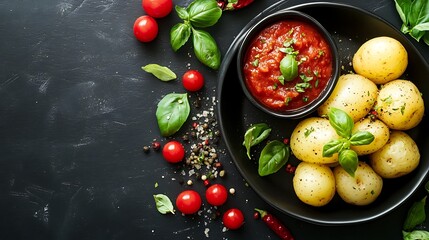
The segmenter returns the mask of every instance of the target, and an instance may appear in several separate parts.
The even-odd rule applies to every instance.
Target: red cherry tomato
[[[222,218],[224,226],[228,228],[229,229],[234,230],[239,228],[243,225],[244,221],[244,217],[243,214],[240,209],[235,208],[233,208],[228,210],[223,214],[223,218]]]
[[[176,199],[176,205],[178,209],[178,210],[184,214],[193,214],[197,212],[200,208],[202,203],[201,197],[200,197],[199,193],[193,190],[184,190],[186,191],[181,192]]]
[[[142,0],[142,6],[144,10],[148,15],[153,17],[156,18],[161,18],[166,16],[172,11],[173,5],[173,1],[171,0]]]
[[[147,15],[145,15],[136,19],[136,20],[133,27],[133,31],[135,36],[139,41],[144,42],[149,42],[155,39],[158,34],[158,25],[155,19]]]
[[[218,206],[223,205],[226,201],[228,196],[228,192],[226,188],[223,185],[219,184],[215,184],[213,185],[212,185],[208,188],[207,189],[205,195],[206,193],[206,198],[208,203],[214,206]]]
[[[189,71],[185,72],[182,78],[182,83],[185,89],[192,92],[200,90],[204,85],[204,78],[202,74],[199,71],[195,70],[187,70]]]
[[[185,155],[185,151],[184,147],[180,142],[173,140],[164,145],[162,152],[164,159],[168,162],[173,163],[177,163],[183,160],[183,159]]]

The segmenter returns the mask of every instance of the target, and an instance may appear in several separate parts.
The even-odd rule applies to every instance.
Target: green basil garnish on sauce
[[[250,152],[251,147],[256,145],[260,143],[268,137],[271,131],[271,128],[265,123],[257,123],[259,124],[254,124],[245,132],[243,144],[245,146],[248,158],[251,159]]]
[[[177,132],[182,126],[186,121],[189,115],[190,111],[190,107],[188,99],[187,94],[170,93],[163,98],[158,104],[156,114],[158,125],[162,136],[170,136]]]
[[[259,160],[258,172],[260,176],[266,176],[272,174],[276,172],[284,166],[287,162],[289,158],[290,154],[290,150],[289,146],[278,140],[275,140],[268,143],[264,148],[261,153]]]
[[[298,76],[298,63],[294,55],[288,54],[280,61],[280,72],[281,72],[284,79],[284,80],[288,81],[292,81],[294,78]]]

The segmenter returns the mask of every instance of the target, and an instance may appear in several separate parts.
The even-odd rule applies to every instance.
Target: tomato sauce
[[[332,53],[328,43],[315,27],[308,23],[295,20],[277,22],[261,31],[254,39],[249,46],[244,61],[244,67],[243,71],[249,91],[257,99],[264,105],[274,110],[278,111],[293,110],[304,106],[315,100],[320,94],[326,86],[333,72]],[[298,76],[290,81],[281,80],[280,62],[287,53],[286,48],[293,50],[295,58],[298,62]]]

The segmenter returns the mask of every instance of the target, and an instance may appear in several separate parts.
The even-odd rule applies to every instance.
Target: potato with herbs
[[[323,157],[323,146],[331,140],[340,138],[330,124],[328,119],[323,118],[319,117],[311,117],[303,120],[296,126],[291,135],[290,140],[290,146],[291,150],[296,158],[302,161],[313,163],[325,164],[329,164],[338,162],[338,155],[337,153],[330,157]]]
[[[356,170],[353,177],[348,173],[340,166],[335,167],[333,171],[335,178],[336,186],[336,190],[339,196],[347,203],[360,206],[369,204],[375,201],[380,194],[382,190],[383,184],[383,180],[369,165],[364,162],[360,161]]]
[[[377,37],[369,40],[360,46],[353,58],[353,67],[355,72],[371,80],[377,84],[383,84],[400,77],[406,69],[408,64],[408,55],[404,46],[396,39],[389,37],[381,36],[383,37]]]
[[[342,110],[352,117],[353,121],[355,122],[366,116],[373,107],[377,97],[378,89],[375,83],[368,79],[357,74],[347,74],[341,76],[338,80],[337,84],[330,96],[318,109],[319,116],[323,116],[328,114],[330,108],[334,107]]]
[[[352,132],[354,133],[360,131],[368,131],[374,136],[374,140],[369,144],[365,145],[361,145],[351,146],[351,149],[355,151],[359,156],[369,154],[375,152],[381,148],[386,144],[389,139],[390,131],[386,124],[380,120],[376,119],[374,120],[368,117],[363,119],[362,119],[355,123]]]
[[[379,92],[375,108],[378,114],[378,118],[384,122],[389,128],[397,130],[408,130],[418,125],[422,120],[424,113],[424,102],[421,94],[419,90],[411,81],[398,79],[383,85]]]
[[[376,152],[370,155],[369,156],[371,165],[375,172],[384,178],[395,178],[406,175],[416,169],[419,164],[420,160],[420,155],[419,150],[417,145],[414,141],[409,135],[402,131],[392,131],[389,140],[386,145]]]
[[[335,194],[335,179],[332,170],[327,166],[322,164],[318,164],[302,162],[297,166],[293,179],[293,187],[296,194],[299,199],[303,202],[312,206],[317,206],[315,207],[323,206],[327,204],[331,201]]]

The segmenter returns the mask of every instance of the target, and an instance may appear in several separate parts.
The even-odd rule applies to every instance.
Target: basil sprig
[[[271,128],[265,123],[257,123],[248,128],[246,132],[245,132],[243,144],[245,147],[247,151],[247,155],[249,159],[251,159],[250,152],[251,147],[256,145],[260,143],[268,137],[271,131]]]
[[[266,176],[272,174],[276,172],[284,166],[287,162],[290,156],[290,150],[289,146],[278,140],[275,140],[268,143],[263,149],[260,155],[258,169],[258,174],[261,176]]]
[[[395,0],[396,9],[403,23],[401,27],[401,31],[405,34],[408,34],[412,37],[419,42],[421,38],[429,46],[429,2],[426,0]]]
[[[186,121],[189,115],[190,111],[190,107],[187,95],[187,93],[182,94],[174,93],[170,93],[165,96],[157,105],[156,115],[159,128],[162,136],[170,136],[177,132],[182,126]]]
[[[195,54],[198,60],[207,66],[215,70],[220,67],[221,59],[221,54],[218,46],[214,38],[206,31],[201,30],[196,28],[206,28],[212,26],[218,22],[222,14],[222,10],[218,6],[216,0],[194,0],[187,8],[176,6],[175,9],[178,15],[182,20],[184,21],[173,26],[170,31],[170,43],[174,51],[179,50],[190,39],[191,35]]]
[[[339,162],[346,172],[347,172],[353,177],[358,165],[358,156],[356,152],[349,147],[351,146],[366,145],[371,143],[374,139],[374,135],[367,131],[359,131],[354,133],[352,132],[354,125],[353,119],[344,111],[336,108],[330,108],[328,115],[329,120],[330,124],[335,130],[337,134],[342,138],[338,139],[334,139],[330,141],[323,146],[323,157],[330,157],[334,154],[338,152]]]

